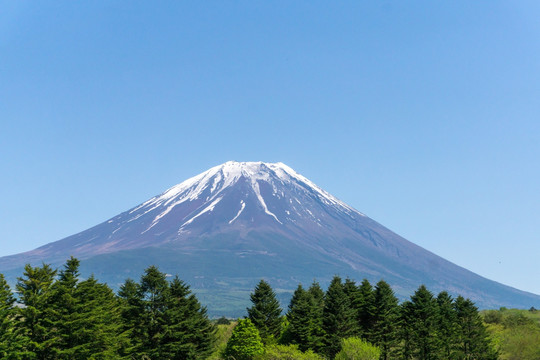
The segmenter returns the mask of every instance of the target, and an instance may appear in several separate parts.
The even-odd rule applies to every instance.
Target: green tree
[[[346,294],[340,277],[336,275],[332,280],[327,290],[324,303],[325,303],[323,314],[323,327],[325,334],[324,342],[325,344],[324,353],[332,358],[340,351],[341,345],[341,339],[354,335],[356,328],[355,311],[351,306],[350,301]]]
[[[353,318],[357,320],[359,316],[359,309],[362,301],[361,296],[360,290],[354,281],[348,278],[347,278],[343,285],[343,290],[345,294],[348,298],[352,310],[352,314]],[[360,325],[358,321],[355,321],[354,328],[352,332],[351,336],[359,336],[361,331]]]
[[[335,360],[378,360],[380,356],[381,352],[379,348],[360,338],[356,337],[351,337],[342,340],[342,347],[340,352],[336,354]]]
[[[120,301],[106,284],[100,283],[92,276],[86,280],[79,282],[74,295],[76,299],[75,311],[76,317],[72,324],[72,333],[70,341],[73,346],[67,353],[66,359],[122,359],[122,349],[128,347],[129,341],[127,334],[123,333],[120,309]]]
[[[15,306],[14,308],[15,299],[9,286],[2,273],[0,276],[0,359],[19,359],[23,356],[24,341],[25,339],[15,333]]]
[[[120,303],[121,333],[126,336],[130,340],[120,351],[120,355],[127,356],[130,354],[134,354],[141,345],[141,340],[140,333],[137,329],[139,322],[139,316],[144,311],[142,303],[142,298],[140,298],[139,284],[131,279],[127,279],[120,287],[118,294],[118,298]]]
[[[251,360],[256,356],[264,353],[264,347],[259,332],[249,318],[245,319],[240,319],[234,329],[225,349],[224,355],[226,359],[243,360]]]
[[[208,318],[205,309],[191,292],[189,286],[176,277],[169,283],[166,279],[166,275],[158,270],[156,266],[150,266],[142,276],[139,285],[131,280],[127,280],[122,286],[119,292],[122,306],[120,312],[123,322],[122,328],[124,333],[130,337],[132,347],[122,347],[121,353],[135,358],[166,359],[197,359],[206,357],[212,350],[215,330]]]
[[[432,293],[422,284],[411,297],[410,306],[407,306],[408,311],[407,320],[409,322],[408,326],[411,332],[411,341],[413,358],[421,360],[429,360],[438,358],[441,344],[438,335],[438,309],[437,302]]]
[[[69,359],[73,358],[73,350],[79,343],[75,328],[80,316],[76,309],[77,301],[75,293],[79,275],[78,269],[79,267],[79,262],[76,258],[72,257],[66,262],[63,269],[59,273],[58,280],[52,283],[50,289],[50,300],[48,305],[49,315],[49,321],[51,321],[51,327],[54,328],[57,338],[57,342],[55,345],[56,358],[63,359]]]
[[[395,296],[393,291],[386,281],[381,280],[376,284],[374,297],[375,303],[373,322],[373,328],[371,335],[373,343],[379,347],[381,351],[381,360],[386,360],[391,359],[398,342],[399,316],[399,311],[398,300]]]
[[[270,345],[267,346],[264,354],[256,357],[257,360],[324,360],[324,358],[317,354],[309,350],[305,352],[300,351],[295,345]]]
[[[457,343],[456,358],[461,359],[477,359],[486,360],[497,359],[498,355],[496,351],[491,345],[488,335],[477,308],[471,300],[458,296],[455,301],[454,306],[456,312],[457,326]]]
[[[281,309],[275,293],[269,284],[262,279],[255,288],[253,293],[249,296],[253,306],[247,309],[248,317],[258,330],[261,337],[265,343],[270,343],[279,338],[281,327]]]
[[[166,309],[164,313],[164,319],[165,323],[162,341],[162,357],[166,359],[187,359],[185,360],[205,358],[211,353],[215,339],[215,329],[213,325],[207,317],[206,308],[202,307],[195,295],[191,293],[189,286],[182,281],[177,276],[171,281],[166,303]]]
[[[357,319],[359,327],[359,331],[361,336],[369,341],[372,339],[371,333],[373,328],[375,308],[375,295],[373,287],[367,279],[364,279],[358,288],[359,290],[359,302],[357,305]]]
[[[324,342],[325,334],[323,326],[323,322],[324,302],[325,294],[318,282],[314,281],[311,285],[307,292],[311,298],[312,304],[312,311],[311,315],[312,327],[312,331],[309,346],[310,349],[316,352],[321,352],[324,346]]]
[[[414,321],[413,316],[414,311],[413,310],[411,301],[404,301],[400,306],[400,323],[401,325],[398,330],[399,337],[401,341],[399,348],[399,354],[403,360],[408,360],[413,359],[413,338],[412,334],[413,332],[412,325]]]
[[[456,313],[454,307],[454,302],[451,296],[445,291],[439,293],[436,299],[439,313],[438,322],[438,329],[439,337],[441,340],[440,354],[442,359],[451,359],[454,355],[456,349],[457,337],[457,324]]]
[[[313,297],[311,293],[299,285],[295,291],[291,299],[287,316],[288,323],[287,332],[289,343],[296,344],[301,351],[316,350],[320,348],[321,344],[321,318],[322,314],[319,310],[319,305]]]
[[[52,296],[51,287],[54,282],[56,271],[46,264],[44,264],[40,267],[33,267],[27,263],[24,269],[23,277],[19,277],[16,285],[19,301],[23,306],[17,309],[16,334],[28,340],[25,346],[26,352],[26,357],[39,360],[43,360],[52,359],[56,356],[57,346],[60,340],[54,324],[55,315],[51,300]]]

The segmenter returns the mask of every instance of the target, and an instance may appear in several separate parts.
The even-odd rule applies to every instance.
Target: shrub
[[[251,360],[256,356],[264,353],[264,347],[261,338],[257,329],[249,319],[240,319],[235,327],[229,340],[227,343],[224,354],[226,359],[245,360]]]
[[[314,353],[311,351],[303,352],[298,349],[296,345],[291,345],[287,346],[283,345],[273,345],[267,347],[264,355],[257,357],[257,360],[323,360],[324,358],[319,355]]]
[[[355,337],[351,337],[342,340],[342,348],[340,352],[338,352],[335,358],[337,360],[378,360],[381,352],[379,348],[359,338]]]

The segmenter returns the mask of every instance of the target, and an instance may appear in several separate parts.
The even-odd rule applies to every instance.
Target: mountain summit
[[[212,310],[212,297],[218,292],[249,291],[260,278],[270,279],[283,290],[294,289],[299,281],[309,283],[315,278],[324,283],[337,273],[358,280],[365,278],[375,282],[382,278],[392,284],[399,295],[406,296],[423,283],[434,291],[445,290],[468,297],[484,307],[521,307],[540,306],[540,297],[485,279],[438,256],[408,241],[331,195],[283,163],[245,162],[231,161],[210,169],[179,184],[135,207],[85,231],[25,253],[0,258],[0,271],[15,273],[26,263],[62,263],[71,255],[82,259],[82,269],[115,286],[129,276],[134,277],[150,264],[156,264],[169,273],[177,273],[211,301],[208,307]]]

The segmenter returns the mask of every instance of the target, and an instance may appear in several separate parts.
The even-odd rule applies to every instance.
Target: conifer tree
[[[399,337],[401,341],[399,348],[400,359],[407,360],[413,359],[413,334],[414,313],[413,306],[411,301],[404,301],[400,306],[400,321],[399,321],[401,325],[398,330]]]
[[[214,338],[214,328],[207,316],[205,309],[191,292],[189,286],[176,277],[169,283],[166,279],[166,275],[158,270],[154,265],[146,269],[139,284],[131,280],[127,280],[122,286],[119,292],[119,297],[122,303],[121,316],[123,320],[123,330],[131,339],[131,348],[126,347],[121,350],[122,354],[137,358],[164,359],[184,359],[188,360],[203,358],[212,350]]]
[[[322,322],[321,313],[318,308],[319,304],[317,304],[311,293],[305,290],[300,284],[295,291],[292,297],[287,315],[287,319],[289,323],[287,330],[290,339],[290,343],[296,344],[301,351],[314,350],[318,350],[322,347],[321,339],[322,341],[321,330]]]
[[[76,258],[72,257],[66,262],[63,269],[59,273],[58,280],[53,283],[50,288],[49,320],[51,321],[56,333],[58,340],[55,346],[56,356],[61,359],[69,359],[73,358],[73,349],[77,344],[76,337],[74,329],[80,315],[76,310],[77,300],[75,296],[76,286],[78,282],[79,272],[79,262]]]
[[[424,285],[421,285],[411,297],[410,306],[406,307],[409,309],[407,319],[408,323],[407,325],[411,332],[411,341],[413,358],[421,360],[429,360],[437,358],[440,352],[440,342],[437,331],[438,327],[438,310],[437,303],[432,294]]]
[[[456,340],[457,320],[452,297],[445,291],[442,292],[437,295],[437,303],[439,315],[438,320],[438,330],[439,336],[442,341],[440,349],[440,359],[452,359],[455,352],[457,338]]]
[[[27,263],[24,269],[23,276],[18,278],[16,288],[20,302],[23,306],[17,309],[16,334],[28,340],[25,347],[28,358],[43,360],[54,358],[59,340],[54,321],[54,311],[51,302],[51,287],[55,279],[56,271],[46,264],[44,264],[40,267],[33,267]]]
[[[286,317],[289,324],[287,328],[289,343],[298,345],[299,349],[303,351],[307,350],[309,347],[309,339],[311,332],[311,326],[310,322],[311,312],[311,307],[312,299],[309,293],[299,284],[290,301]]]
[[[372,342],[381,349],[381,360],[386,360],[391,359],[398,341],[399,315],[398,299],[395,296],[390,286],[385,281],[381,280],[376,284],[374,297],[375,303],[373,329],[371,336]]]
[[[364,279],[358,288],[359,290],[359,303],[357,306],[357,319],[359,326],[359,330],[361,337],[369,341],[372,341],[372,337],[371,334],[373,327],[375,308],[375,295],[373,287],[367,279]]]
[[[14,330],[15,322],[15,306],[14,308],[15,299],[9,286],[2,273],[0,276],[0,359],[21,359],[24,346],[24,339],[16,334]]]
[[[72,346],[67,353],[66,359],[118,359],[122,358],[121,350],[128,347],[129,338],[123,333],[120,309],[120,301],[106,284],[99,283],[92,275],[89,279],[79,282],[74,295],[76,299],[75,312],[77,316],[73,323],[71,341]]]
[[[255,288],[254,291],[250,296],[252,307],[248,308],[247,307],[248,317],[258,330],[263,342],[268,343],[273,341],[279,337],[281,326],[281,309],[275,293],[269,284],[262,279]]]
[[[360,305],[362,300],[360,291],[355,282],[348,277],[343,284],[343,289],[346,296],[348,297],[352,311],[352,315],[355,320],[354,328],[353,332],[351,336],[360,336],[360,325],[357,320],[359,316],[359,311]]]
[[[316,352],[321,352],[324,346],[324,342],[325,334],[323,326],[324,298],[325,294],[318,282],[314,281],[311,285],[307,292],[311,299],[312,303],[312,330],[309,348]]]
[[[161,272],[154,266],[150,266],[145,272],[141,279],[138,289],[139,291],[138,298],[140,299],[139,304],[141,307],[134,332],[139,348],[136,352],[141,356],[147,356],[151,358],[160,358],[160,345],[164,330],[163,325],[163,316],[166,306],[166,299],[168,288],[168,284],[165,274]]]
[[[498,356],[496,350],[491,346],[486,329],[483,323],[477,308],[471,300],[458,296],[454,303],[454,308],[456,312],[457,326],[457,336],[458,340],[456,354],[457,359],[475,359],[488,360],[497,359]]]
[[[141,340],[133,334],[138,323],[140,314],[143,310],[142,300],[140,297],[140,292],[138,283],[131,279],[127,279],[120,287],[118,294],[121,309],[120,311],[122,322],[122,333],[124,333],[132,340],[130,345],[135,347],[139,345],[137,340]],[[133,349],[126,349],[127,353],[134,351]]]
[[[198,300],[191,292],[189,286],[182,281],[176,276],[170,284],[170,288],[167,295],[166,308],[164,315],[165,324],[161,347],[162,347],[161,356],[167,359],[189,360],[205,358],[211,353],[214,340],[215,328],[208,318],[206,312],[206,308],[202,307]]]
[[[336,276],[332,279],[325,296],[325,304],[323,314],[323,327],[325,334],[324,342],[325,346],[324,350],[325,354],[332,358],[340,351],[342,339],[353,336],[356,328],[355,311],[351,306],[350,301],[346,294],[340,277]]]

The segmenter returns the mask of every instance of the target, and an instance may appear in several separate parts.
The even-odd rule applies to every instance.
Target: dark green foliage
[[[145,274],[141,278],[141,282],[137,284],[131,280],[127,280],[121,288],[119,294],[122,304],[121,315],[124,321],[124,330],[131,340],[132,347],[122,350],[128,355],[139,358],[146,357],[153,359],[196,359],[204,357],[211,352],[214,339],[214,328],[207,316],[206,309],[202,307],[187,285],[176,276],[170,284],[166,279],[166,275],[158,270],[154,265],[145,270]]]
[[[461,359],[479,359],[486,360],[497,359],[498,355],[491,345],[488,335],[477,308],[471,300],[458,296],[454,304],[454,308],[456,313],[457,325],[457,341],[456,358]]]
[[[364,279],[358,288],[359,294],[359,301],[357,305],[357,318],[359,329],[360,336],[368,340],[368,341],[372,341],[372,334],[373,327],[375,308],[375,295],[374,290],[372,286],[367,279]]]
[[[289,306],[289,310],[287,314],[287,319],[289,324],[287,328],[287,335],[288,343],[296,344],[301,351],[306,351],[310,349],[315,350],[320,350],[322,338],[321,333],[322,313],[319,308],[320,305],[309,291],[304,290],[300,284],[294,293]]]
[[[261,337],[265,343],[272,342],[279,338],[281,327],[281,309],[275,293],[269,284],[262,279],[257,285],[250,297],[253,307],[247,308],[248,316],[252,323],[258,330]]]
[[[437,302],[430,291],[423,285],[411,296],[411,301],[405,308],[404,312],[406,313],[405,318],[407,321],[407,327],[410,332],[410,341],[412,354],[415,359],[424,360],[436,359],[440,353],[441,340],[438,335],[438,309]]]
[[[395,296],[393,291],[385,281],[381,280],[376,284],[374,296],[375,304],[373,320],[373,329],[370,336],[373,343],[379,347],[381,351],[381,360],[391,359],[398,343],[399,329],[399,313],[398,300]]]
[[[439,293],[436,299],[439,313],[438,322],[438,334],[441,341],[441,345],[439,350],[441,359],[451,359],[456,350],[457,342],[457,316],[454,309],[452,297],[445,291]]]
[[[324,302],[325,295],[323,291],[318,282],[314,281],[310,287],[307,291],[311,298],[313,303],[312,324],[312,330],[310,343],[309,348],[316,352],[321,352],[324,346],[324,342],[325,334],[323,326],[323,322]]]
[[[188,285],[183,282],[177,276],[171,281],[166,303],[166,309],[164,313],[165,326],[165,330],[162,341],[163,355],[165,359],[196,359],[203,358],[210,354],[214,341],[215,328],[207,317],[206,308],[202,307],[198,300],[191,292]]]
[[[325,304],[323,314],[323,329],[325,333],[324,344],[325,342],[324,353],[332,358],[340,351],[341,345],[341,339],[354,335],[356,328],[355,310],[351,306],[349,298],[346,294],[340,277],[335,276],[329,286],[324,300]]]
[[[65,353],[64,359],[119,359],[120,350],[128,346],[129,341],[126,335],[122,333],[122,326],[120,312],[120,302],[111,289],[105,284],[99,283],[93,276],[86,280],[79,282],[75,292],[76,304],[74,310],[75,315],[70,329],[71,333],[65,335],[71,345]]]
[[[229,340],[227,343],[224,354],[226,359],[243,360],[251,360],[256,356],[264,353],[264,347],[259,332],[249,318],[245,319],[240,319],[235,327]]]
[[[23,276],[18,278],[16,289],[18,293],[19,301],[23,306],[17,309],[16,334],[25,340],[25,345],[26,357],[40,360],[54,358],[58,348],[59,338],[56,330],[54,326],[54,308],[51,299],[51,287],[55,279],[56,271],[46,264],[41,267],[33,267],[26,264]]]
[[[0,359],[20,359],[23,354],[24,342],[24,338],[15,334],[15,306],[14,308],[15,299],[8,284],[2,274],[0,274]]]

